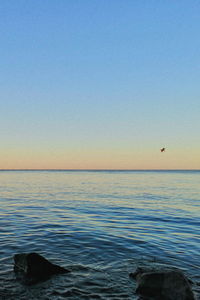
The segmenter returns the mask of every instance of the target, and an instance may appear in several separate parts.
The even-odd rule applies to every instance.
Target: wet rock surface
[[[137,268],[135,272],[130,274],[132,278],[136,279],[137,283],[136,289],[136,293],[145,298],[141,299],[167,300],[195,300],[195,298],[191,288],[191,281],[179,270],[161,269],[157,270],[153,269],[153,270],[141,268]]]
[[[53,275],[57,274],[61,274],[69,272],[70,271],[62,267],[52,263],[42,256],[36,253],[22,253],[20,254],[16,254],[14,257],[14,271],[18,279],[22,281],[23,283],[28,284],[33,284],[46,280],[52,276]]]

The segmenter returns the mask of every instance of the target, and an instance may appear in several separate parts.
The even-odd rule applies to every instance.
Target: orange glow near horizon
[[[189,153],[181,153],[177,150],[172,151],[168,150],[162,154],[158,148],[155,152],[151,149],[150,151],[126,151],[119,150],[113,151],[105,150],[92,151],[90,152],[85,150],[63,151],[46,152],[38,151],[17,151],[11,150],[4,152],[6,153],[0,152],[0,169],[200,169],[200,158],[196,159],[199,155],[195,151]]]

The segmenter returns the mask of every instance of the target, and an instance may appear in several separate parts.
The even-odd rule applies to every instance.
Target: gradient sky
[[[200,2],[191,0],[164,1],[159,0],[12,0],[1,0],[0,6],[0,169],[11,168],[113,169],[200,169]],[[166,153],[160,153],[160,147],[166,147]]]

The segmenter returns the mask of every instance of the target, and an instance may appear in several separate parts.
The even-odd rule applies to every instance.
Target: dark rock
[[[47,279],[51,276],[55,274],[60,274],[65,273],[70,271],[66,269],[57,265],[53,264],[46,259],[40,255],[36,253],[22,253],[20,254],[16,254],[14,257],[14,270],[18,278],[22,280],[25,284],[33,284]]]
[[[135,272],[130,274],[130,276],[136,279],[137,283],[136,292],[144,297],[148,297],[155,300],[195,300],[189,281],[181,271],[177,270],[167,270],[151,271],[147,270],[146,272],[143,268],[138,268]]]

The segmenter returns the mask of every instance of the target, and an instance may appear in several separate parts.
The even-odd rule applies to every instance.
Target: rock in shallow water
[[[22,280],[25,284],[33,284],[47,279],[51,276],[55,274],[60,274],[69,272],[70,271],[66,269],[57,265],[53,264],[46,259],[40,255],[36,253],[22,253],[20,254],[16,254],[14,257],[14,270],[17,275],[18,278]]]
[[[155,271],[146,270],[139,267],[134,273],[130,274],[132,278],[136,278],[137,282],[136,293],[137,293],[145,297],[150,297],[147,299],[162,300],[195,300],[189,281],[181,271],[177,270],[161,270]]]

